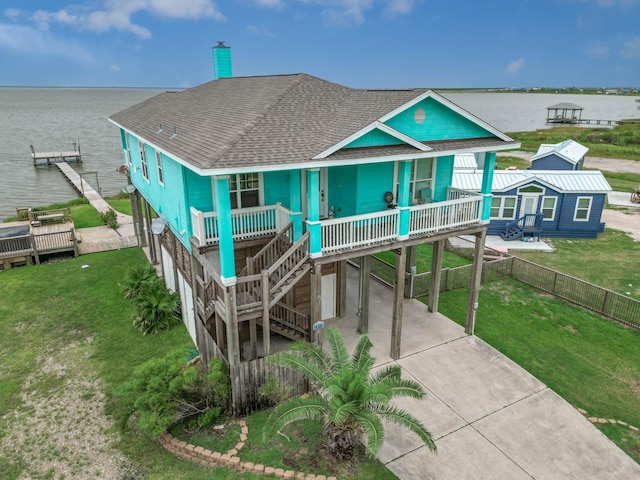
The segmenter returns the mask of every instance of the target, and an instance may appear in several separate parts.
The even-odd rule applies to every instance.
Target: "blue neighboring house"
[[[521,239],[526,236],[536,238],[596,238],[598,233],[603,232],[605,224],[601,221],[602,212],[606,203],[606,197],[611,188],[600,171],[570,171],[507,170],[493,172],[492,189],[492,197],[488,235],[498,235],[507,240]],[[472,191],[480,191],[483,176],[481,172],[465,172],[461,171],[454,174],[453,187]]]
[[[491,210],[491,190],[495,152],[520,147],[516,141],[429,89],[355,90],[305,74],[232,77],[230,49],[220,44],[214,48],[214,80],[184,91],[163,93],[111,116],[109,120],[119,128],[124,162],[130,174],[134,219],[142,231],[158,233],[161,241],[159,252],[167,285],[180,293],[184,321],[205,362],[214,355],[225,359],[236,383],[236,366],[270,354],[272,336],[313,341],[323,320],[338,318],[346,311],[346,260],[361,258],[358,332],[367,333],[369,272],[372,253],[393,250],[401,273],[396,281],[393,318],[389,318],[392,357],[399,358],[405,271],[410,272],[411,249],[426,242],[434,245],[434,275],[429,304],[430,311],[437,311],[442,254],[447,238],[463,234],[476,235],[478,252],[482,253]],[[453,188],[454,156],[458,153],[482,154],[485,168],[479,190]],[[475,275],[470,290],[466,331],[472,333],[480,276]],[[152,223],[138,215],[141,205],[159,217]],[[476,258],[476,269],[480,269],[481,253]]]
[[[535,155],[530,159],[531,163],[530,170],[582,170],[585,158],[588,148],[570,139],[556,144],[541,144]]]

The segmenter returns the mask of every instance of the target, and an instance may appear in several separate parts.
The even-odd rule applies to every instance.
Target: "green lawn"
[[[483,284],[480,294],[476,328],[476,334],[531,373],[576,407],[584,408],[590,416],[618,419],[640,428],[640,331],[628,328],[557,299],[512,280]],[[468,289],[443,292],[440,299],[440,312],[460,324],[464,325],[468,295]],[[623,426],[607,426],[600,429],[640,464],[640,435]]]
[[[511,253],[519,257],[595,284],[622,294],[629,294],[636,299],[640,299],[640,242],[635,242],[626,234],[617,230],[606,229],[595,239],[545,239],[556,251],[551,252],[512,250]]]
[[[549,143],[553,144],[561,142],[567,139],[572,139],[589,148],[588,155],[609,158],[617,158],[635,160],[640,160],[640,129],[637,124],[618,125],[613,128],[567,127],[555,127],[551,129],[543,129],[532,132],[519,132],[509,133],[509,136],[522,143],[522,150],[536,152],[541,143]]]
[[[132,302],[124,298],[117,286],[131,267],[146,262],[144,255],[138,248],[82,256],[65,262],[17,268],[0,272],[0,353],[2,362],[0,388],[0,478],[7,480],[22,478],[42,479],[65,478],[54,470],[40,471],[34,465],[34,461],[49,462],[55,459],[75,471],[74,478],[99,478],[103,473],[83,470],[91,462],[80,455],[69,454],[63,437],[81,435],[106,413],[110,415],[105,429],[117,438],[116,448],[125,455],[137,476],[125,477],[165,480],[188,480],[198,478],[225,479],[255,479],[263,477],[222,468],[205,467],[181,460],[168,453],[156,441],[143,436],[133,419],[129,421],[123,435],[116,433],[116,419],[124,412],[112,391],[129,379],[133,369],[153,357],[162,356],[169,350],[193,346],[186,329],[180,326],[156,335],[143,336],[132,325]],[[289,445],[261,442],[261,429],[264,413],[246,419],[251,427],[249,440],[240,457],[244,460],[270,461],[279,457],[279,463],[312,472],[314,467],[323,468],[305,441],[297,438]],[[104,407],[90,414],[79,410],[70,413],[58,400],[67,391],[72,376],[84,385],[78,395],[90,411],[97,393],[91,383],[97,378],[105,395]],[[340,478],[397,478],[376,461],[365,461],[361,465],[341,469]],[[64,424],[65,416],[76,415],[71,432],[60,432],[56,424]],[[37,416],[33,405],[40,403],[46,404],[50,415]],[[18,455],[12,449],[13,439],[24,438],[24,447]],[[29,418],[36,416],[40,425],[37,432]],[[295,451],[300,444],[307,453],[299,457]],[[314,430],[307,434],[316,438],[318,432]],[[282,458],[285,451],[291,452],[289,458]],[[23,395],[27,395],[30,401],[25,403]]]

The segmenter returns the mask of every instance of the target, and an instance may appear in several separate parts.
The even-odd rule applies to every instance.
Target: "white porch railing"
[[[343,250],[347,250],[383,242],[397,237],[399,224],[399,210],[392,209],[380,212],[321,221],[322,241],[322,254]]]
[[[409,236],[417,236],[439,231],[444,229],[453,228],[476,223],[481,221],[481,214],[482,196],[466,191],[451,188],[448,192],[449,200],[445,201],[419,205],[410,208]]]
[[[234,240],[246,240],[275,234],[288,225],[290,221],[289,216],[291,212],[278,203],[274,205],[237,209],[231,210],[232,231]],[[218,224],[218,212],[202,212],[192,207],[191,216],[193,236],[199,241],[200,245],[212,245],[219,243],[220,232]]]

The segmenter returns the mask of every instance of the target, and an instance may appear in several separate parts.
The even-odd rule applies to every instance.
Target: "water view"
[[[79,172],[84,173],[85,179],[105,196],[116,195],[127,180],[115,171],[122,162],[120,142],[117,128],[107,120],[108,116],[163,91],[156,89],[109,88],[44,88],[0,87],[0,135],[2,148],[0,152],[0,220],[15,214],[15,207],[44,205],[74,198],[78,194],[55,167],[34,167],[30,155],[30,145],[34,145],[36,151],[72,151],[74,142],[79,142],[83,155],[83,164],[72,164]],[[549,127],[545,123],[547,107],[562,102],[576,103],[584,108],[582,117],[604,119],[640,118],[640,113],[634,100],[639,97],[604,95],[590,95],[452,92],[443,94],[450,100],[504,132],[529,131]]]

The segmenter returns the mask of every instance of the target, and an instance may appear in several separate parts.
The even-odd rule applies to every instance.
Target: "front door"
[[[535,194],[535,195],[522,194],[521,205],[520,210],[519,217],[523,217],[526,214],[533,214],[537,213],[539,195]]]
[[[327,218],[328,214],[328,179],[327,168],[321,168],[319,171],[319,186],[318,190],[319,212],[319,218]],[[308,192],[307,178],[304,174],[302,177],[302,189],[303,193],[302,200],[302,206],[304,214],[304,219],[308,218],[307,192]]]

